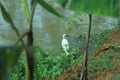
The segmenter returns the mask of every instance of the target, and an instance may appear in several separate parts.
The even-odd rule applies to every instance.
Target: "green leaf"
[[[6,22],[13,24],[12,20],[10,16],[5,9],[1,2],[0,1],[0,6],[3,18],[7,21]]]
[[[95,14],[109,16],[118,16],[119,6],[119,0],[71,0],[70,9],[75,11],[78,12],[84,12],[90,14]],[[56,0],[57,2],[63,6],[65,5],[68,0]]]
[[[63,6],[63,9],[65,7],[68,1],[69,0],[56,0],[57,2]]]
[[[48,11],[57,16],[62,17],[58,12],[47,3],[43,0],[38,0],[39,4],[43,7]]]
[[[70,9],[71,7],[71,9],[76,11],[79,12],[85,12],[91,14],[97,14],[111,16],[118,16],[118,8],[119,0],[72,0],[71,3]]]
[[[74,19],[76,15],[71,15],[73,16],[70,16],[64,24],[67,30],[71,28],[71,25],[72,27],[75,22]]]
[[[3,6],[1,2],[0,1],[0,6],[2,14],[3,17],[5,21],[11,24],[11,28],[16,32],[18,36],[20,36],[19,33],[18,29],[17,29],[12,20],[12,19],[9,14],[6,10],[4,6]]]
[[[22,4],[24,11],[25,14],[29,23],[30,23],[30,12],[28,8],[27,1],[28,0],[22,0]],[[32,0],[32,1],[33,1],[34,0]]]
[[[14,68],[15,63],[16,63],[19,56],[22,48],[18,47],[0,47],[0,74],[1,80],[8,80],[6,79],[5,79],[8,72],[9,73],[11,70],[13,66]]]

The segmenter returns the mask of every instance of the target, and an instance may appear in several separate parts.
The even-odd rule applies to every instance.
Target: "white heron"
[[[62,47],[66,54],[69,55],[69,51],[68,53],[69,47],[69,43],[67,39],[65,38],[66,36],[66,34],[63,34],[62,45]]]

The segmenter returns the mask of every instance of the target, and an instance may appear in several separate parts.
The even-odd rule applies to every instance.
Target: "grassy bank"
[[[108,30],[100,34],[96,34],[93,36],[91,36],[91,43],[94,44],[95,48],[95,50],[89,55],[88,66],[89,76],[89,80],[119,80],[120,78],[120,53],[119,55],[120,49],[120,39],[117,37],[120,37],[120,31],[119,29],[117,30]],[[60,53],[56,55],[53,55],[51,51],[44,51],[40,48],[35,48],[34,55],[35,59],[34,62],[34,80],[79,80],[83,59],[83,55],[79,56],[78,54],[77,56],[78,50],[75,49],[69,53],[71,54],[69,55],[67,57],[65,53]],[[18,61],[13,69],[9,74],[9,80],[24,80],[25,72],[25,67],[24,69],[25,64],[24,57],[24,51],[18,60]]]
[[[90,36],[92,37],[90,41],[95,45],[95,49],[93,51],[89,56],[88,65],[88,79],[91,80],[119,80],[120,78],[120,53],[119,55],[120,51],[120,30],[118,27],[117,29],[109,30],[106,31],[100,34],[95,34],[94,36]],[[75,65],[63,74],[61,77],[57,78],[57,80],[79,80],[82,67],[83,57],[82,55],[81,57],[80,57],[75,61]]]

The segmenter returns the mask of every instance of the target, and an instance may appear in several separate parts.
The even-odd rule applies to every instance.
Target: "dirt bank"
[[[119,55],[120,49],[120,29],[118,29],[112,32],[111,33],[109,36],[107,36],[105,41],[102,46],[98,49],[93,50],[93,53],[91,54],[94,54],[88,57],[94,57],[91,59],[89,59],[88,63],[94,67],[88,67],[89,69],[88,75],[89,80],[115,80],[119,78],[118,75],[120,76],[120,53]],[[73,67],[69,69],[61,76],[56,79],[57,80],[79,80],[80,76],[82,63],[76,63]],[[101,66],[99,66],[100,64],[101,62]],[[93,64],[91,63],[94,62]],[[92,76],[90,75],[93,74]],[[112,65],[109,65],[110,64]]]

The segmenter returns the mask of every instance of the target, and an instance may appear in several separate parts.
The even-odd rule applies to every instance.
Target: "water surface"
[[[61,45],[62,35],[65,33],[69,34],[71,36],[67,38],[70,44],[70,47],[74,48],[75,47],[81,45],[79,46],[83,47],[83,42],[79,43],[79,41],[76,37],[80,35],[85,35],[87,34],[88,26],[88,15],[86,14],[81,15],[80,17],[76,19],[76,21],[78,24],[78,26],[74,26],[69,29],[71,30],[66,30],[65,26],[64,25],[64,21],[65,23],[66,19],[61,18],[54,15],[50,13],[43,8],[39,5],[37,5],[35,12],[33,23],[34,41],[34,46],[39,46],[46,50],[50,50],[51,49],[55,51],[55,52],[59,52],[61,49]],[[5,6],[5,7],[10,14],[15,24],[19,30],[21,35],[27,30],[28,30],[29,26],[27,22],[26,17],[24,14],[23,10],[21,6],[21,0],[0,0]],[[96,33],[101,32],[107,29],[111,29],[115,27],[118,22],[117,18],[101,16],[93,15],[92,24],[92,30],[91,35],[95,34]],[[0,46],[13,45],[14,45],[18,38],[15,32],[10,28],[10,24],[7,23],[2,17],[1,12],[0,15]],[[65,11],[58,5],[57,5],[51,1],[49,1],[51,5],[52,4],[53,4],[57,10],[61,11]],[[70,12],[67,12],[66,15],[70,15]],[[28,2],[29,4],[29,1]]]

